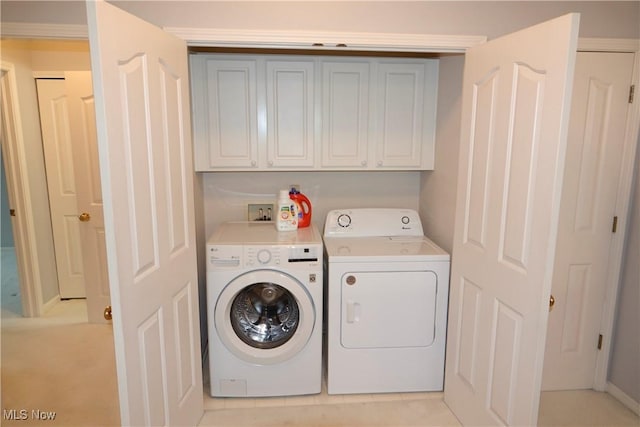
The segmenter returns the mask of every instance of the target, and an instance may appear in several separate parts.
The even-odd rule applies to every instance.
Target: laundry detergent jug
[[[276,226],[278,231],[293,231],[297,229],[299,216],[298,209],[296,202],[289,197],[286,189],[280,191],[278,200],[277,201]]]
[[[307,227],[311,224],[312,208],[311,204],[308,198],[303,194],[294,188],[292,188],[289,193],[289,197],[298,204],[298,227],[301,228]]]

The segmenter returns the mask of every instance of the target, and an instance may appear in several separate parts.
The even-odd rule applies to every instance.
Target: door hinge
[[[601,334],[599,334],[598,340],[597,349],[600,350],[602,349],[603,335]]]
[[[631,104],[634,101],[635,85],[631,85],[630,87],[629,98],[628,102]]]
[[[617,229],[617,227],[618,217],[616,216],[613,217],[612,229],[612,233],[616,233]]]

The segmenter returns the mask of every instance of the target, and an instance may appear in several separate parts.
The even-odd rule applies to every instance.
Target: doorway
[[[0,219],[1,223],[0,236],[1,243],[0,247],[1,255],[0,265],[1,293],[0,297],[2,317],[19,317],[23,315],[22,310],[22,305],[17,267],[15,245],[12,228],[11,217],[4,161],[4,157],[0,149]],[[2,130],[1,138],[4,138],[4,130]]]
[[[37,166],[27,155],[42,152],[39,137],[40,131],[34,77],[30,60],[35,57],[53,68],[66,59],[76,66],[81,63],[77,49],[50,49],[46,52],[32,53],[28,41],[8,50],[3,39],[2,86],[3,137],[2,144],[4,158],[0,162],[7,165],[2,178],[2,187],[7,186],[8,196],[16,213],[12,231],[19,274],[20,295],[25,306],[33,304],[33,310],[21,310],[20,315],[6,321],[3,306],[2,337],[2,387],[6,392],[6,408],[29,408],[29,417],[33,408],[56,412],[55,420],[69,425],[83,419],[90,422],[116,425],[119,418],[112,327],[107,324],[92,324],[88,322],[85,300],[60,301],[50,290],[54,269],[41,268],[45,264],[39,256],[39,246],[47,237],[35,223],[42,221],[34,215],[41,213],[45,205],[33,202],[34,193],[46,187],[46,180],[33,178],[44,175],[44,167]],[[92,413],[74,414],[75,408],[85,407],[88,400],[92,406]],[[4,199],[0,205],[3,219],[7,218]],[[13,415],[8,409],[4,415],[5,422]],[[3,264],[2,277],[4,281],[7,270]],[[30,372],[27,385],[24,372]],[[43,45],[63,45],[52,42]],[[85,97],[89,104],[93,100],[89,97]],[[90,380],[99,377],[99,383]],[[5,146],[6,139],[13,141]]]
[[[626,180],[623,156],[630,144],[626,137],[630,116],[629,89],[632,85],[634,54],[622,52],[578,52],[574,82],[572,107],[569,128],[553,283],[551,292],[554,299],[549,315],[542,388],[548,390],[598,389],[598,360],[606,350],[603,346],[603,339],[612,340],[605,321],[607,306],[603,301],[615,300],[621,260],[611,250],[623,242],[625,230],[614,225],[619,214],[624,219],[628,195],[620,190]],[[606,371],[606,365],[599,369]]]
[[[41,316],[61,299],[85,297],[86,292],[90,323],[105,323],[104,312],[110,303],[104,244],[104,232],[93,100],[88,42],[84,41],[32,40],[2,40],[4,58],[15,63],[7,63],[7,67],[11,67],[20,101],[14,108],[21,113],[16,122],[22,132],[15,143],[8,145],[10,149],[4,163],[10,162],[8,172],[14,170],[8,180],[10,196],[12,187],[17,194],[15,212],[32,212],[32,215],[17,215],[14,219],[14,231],[19,239],[15,247],[24,246],[18,252],[17,261],[25,266],[20,271],[23,301],[33,308],[24,312],[24,316]],[[36,83],[40,81],[57,82],[61,91],[47,103],[39,105]],[[65,216],[53,221],[51,189],[47,184],[61,184],[57,206],[63,209]],[[65,230],[64,237],[72,237],[73,245],[54,243],[54,228]],[[79,278],[80,291],[69,292],[62,289],[70,280]],[[56,171],[49,162],[45,167],[45,150],[52,159],[63,159]],[[66,197],[73,192],[77,192],[77,199],[70,204]],[[72,272],[58,281],[58,272]]]

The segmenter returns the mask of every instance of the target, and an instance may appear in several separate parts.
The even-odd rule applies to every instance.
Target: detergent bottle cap
[[[299,194],[300,192],[294,187],[293,186],[289,192],[290,196],[292,194]]]
[[[288,199],[289,197],[289,192],[288,194],[287,190],[280,190],[280,194],[279,195],[280,199]]]

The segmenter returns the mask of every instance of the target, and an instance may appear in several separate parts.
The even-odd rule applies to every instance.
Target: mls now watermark
[[[28,410],[26,409],[3,409],[3,420],[15,420],[20,421],[33,420],[37,420],[46,421],[55,420],[56,416],[56,412],[52,411],[43,411],[39,409]]]

